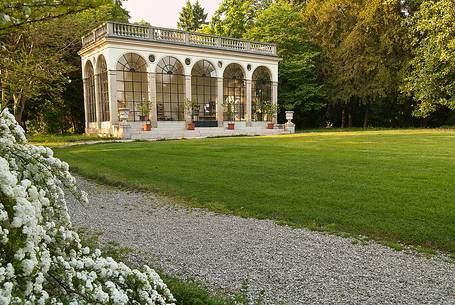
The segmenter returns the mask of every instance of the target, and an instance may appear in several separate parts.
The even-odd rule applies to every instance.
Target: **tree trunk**
[[[21,125],[23,125],[22,123],[22,119],[23,113],[25,106],[25,98],[21,95],[17,96],[13,95],[14,106],[13,107],[15,118],[17,122]]]
[[[348,115],[348,124],[349,128],[352,128],[353,126],[352,114],[351,110],[349,110]]]
[[[367,128],[368,127],[368,123],[369,109],[369,103],[367,103],[365,107],[364,117],[363,124],[363,128]]]
[[[345,126],[345,106],[343,106],[341,114],[341,126],[339,127],[344,128]]]

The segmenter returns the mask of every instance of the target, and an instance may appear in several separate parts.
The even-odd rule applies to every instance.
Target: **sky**
[[[170,28],[176,28],[179,14],[186,1],[187,0],[127,0],[123,2],[123,6],[130,12],[130,22],[134,22],[144,19],[142,20],[148,21],[151,25]],[[199,0],[200,4],[204,7],[206,13],[208,13],[207,21],[210,21],[211,16],[218,7],[221,0]],[[195,0],[190,0],[193,4]]]

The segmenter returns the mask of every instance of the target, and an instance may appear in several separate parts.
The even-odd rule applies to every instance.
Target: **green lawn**
[[[90,141],[110,140],[111,138],[95,136],[90,136],[82,134],[77,134],[55,135],[57,134],[48,135],[37,135],[27,136],[28,141],[33,144],[39,145],[43,145],[51,147],[58,146],[62,146],[66,144],[81,142]]]
[[[69,162],[73,170],[83,175],[106,183],[144,190],[158,191],[163,194],[184,198],[188,205],[204,207],[245,216],[274,219],[283,223],[323,230],[365,235],[380,241],[397,242],[455,253],[455,131],[420,130],[386,131],[367,131],[310,133],[288,136],[241,138],[223,138],[195,140],[119,143],[74,146],[56,149],[57,156]]]

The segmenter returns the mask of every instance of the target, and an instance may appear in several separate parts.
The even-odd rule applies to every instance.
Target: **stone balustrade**
[[[82,39],[82,48],[85,49],[104,38],[120,38],[133,39],[156,42],[162,42],[192,46],[220,49],[273,56],[277,56],[277,49],[275,44],[250,41],[213,35],[157,27],[128,24],[112,22],[106,22],[86,35]]]

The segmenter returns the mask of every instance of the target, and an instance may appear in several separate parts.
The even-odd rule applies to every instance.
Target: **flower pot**
[[[234,130],[235,128],[235,123],[231,122],[229,123],[228,124],[228,129],[230,130]]]
[[[192,122],[188,123],[187,124],[187,130],[194,130],[195,128],[195,124]]]
[[[274,127],[274,123],[272,122],[267,122],[267,129],[273,129]]]
[[[143,126],[143,130],[146,131],[151,131],[152,126],[151,123],[145,123]]]

